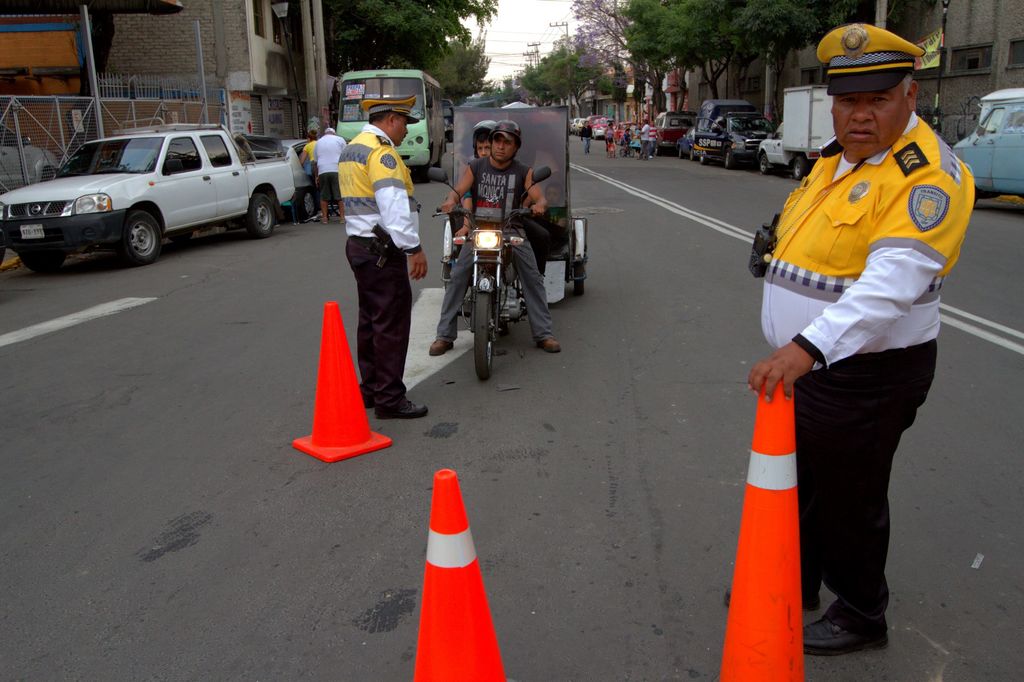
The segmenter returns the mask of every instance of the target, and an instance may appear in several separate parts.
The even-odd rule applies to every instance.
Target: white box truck
[[[834,135],[831,114],[832,99],[824,85],[814,85],[789,88],[784,91],[783,122],[772,136],[760,144],[758,155],[759,170],[764,174],[780,168],[788,168],[795,179],[800,180],[807,175],[816,159],[820,157],[820,148]]]

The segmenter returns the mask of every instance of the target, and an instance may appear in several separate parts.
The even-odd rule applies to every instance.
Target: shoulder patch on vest
[[[389,170],[393,170],[397,168],[397,162],[394,156],[390,153],[385,153],[380,156],[380,161],[383,166]]]
[[[917,185],[911,191],[908,202],[908,212],[918,231],[925,232],[930,230],[942,222],[948,211],[950,200],[949,195],[939,187],[932,185]]]
[[[905,176],[909,176],[914,171],[929,164],[929,161],[915,141],[907,145],[894,153],[897,163]]]

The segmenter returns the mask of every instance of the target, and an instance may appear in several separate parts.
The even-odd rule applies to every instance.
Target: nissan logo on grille
[[[43,211],[43,206],[39,203],[30,205],[30,211],[31,215],[40,215]]]

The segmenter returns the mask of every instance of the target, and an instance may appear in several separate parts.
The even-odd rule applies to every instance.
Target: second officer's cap
[[[406,98],[400,99],[379,98],[373,99],[368,98],[361,101],[361,106],[368,115],[372,115],[377,113],[394,112],[405,116],[409,123],[416,123],[420,120],[412,111],[416,98],[414,95]]]
[[[850,24],[833,29],[823,38],[817,47],[817,57],[826,67],[828,78],[828,95],[838,95],[859,92],[873,92],[887,90],[895,86],[908,74],[914,71],[915,58],[924,55],[923,49],[891,32],[868,24]]]

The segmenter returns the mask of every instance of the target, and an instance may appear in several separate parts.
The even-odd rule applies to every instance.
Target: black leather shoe
[[[375,407],[375,414],[378,419],[413,419],[426,416],[428,412],[428,408],[424,405],[418,405],[408,400],[403,400],[397,407],[391,408],[379,406]]]
[[[865,635],[857,634],[847,631],[827,618],[823,618],[804,626],[803,631],[804,654],[830,656],[850,653],[863,650],[886,648],[888,641],[886,632],[875,635]]]

